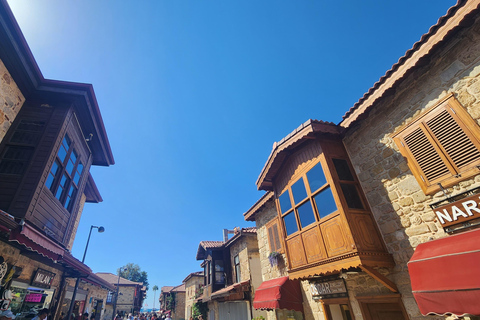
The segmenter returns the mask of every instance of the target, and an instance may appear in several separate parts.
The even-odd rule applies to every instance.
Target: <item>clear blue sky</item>
[[[75,256],[81,259],[90,225],[103,225],[106,230],[103,234],[93,233],[86,262],[96,272],[116,272],[117,268],[129,262],[136,263],[148,273],[150,286],[178,285],[189,273],[201,270],[195,256],[200,240],[221,240],[223,228],[254,226],[241,216],[264,194],[256,189],[255,182],[271,151],[272,145],[310,118],[339,123],[343,114],[456,2],[452,0],[361,1],[253,0],[202,1],[164,0],[123,1],[117,0],[8,0],[45,78],[93,84],[116,161],[113,167],[95,167],[90,170],[105,201],[100,204],[86,204],[73,250]],[[149,309],[153,306],[153,292],[149,291],[147,302]]]

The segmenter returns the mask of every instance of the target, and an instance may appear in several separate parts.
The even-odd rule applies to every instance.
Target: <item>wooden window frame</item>
[[[288,184],[284,187],[282,191],[277,193],[275,198],[277,210],[281,224],[284,233],[283,238],[286,240],[293,238],[304,232],[316,227],[322,222],[330,219],[340,214],[341,209],[334,180],[333,181],[331,170],[334,170],[327,163],[327,158],[320,156],[313,159],[309,165],[304,167],[298,174],[292,176]],[[330,189],[336,206],[336,210],[323,217],[320,217],[317,206],[314,199],[317,195],[327,190]],[[317,165],[320,165],[326,180],[325,184],[312,192],[310,186],[307,176],[307,173]],[[309,202],[312,206],[313,213],[315,218],[314,222],[304,227],[301,226],[300,218],[297,209]],[[299,202],[292,201],[293,199],[293,192],[291,191],[291,187],[302,178],[305,186],[307,197]],[[294,214],[298,230],[287,236],[287,232],[284,219],[288,214]],[[290,202],[293,204],[291,208],[284,213],[281,208],[279,199],[279,197],[288,191]]]
[[[281,231],[278,217],[275,217],[274,219],[270,221],[266,224],[267,236],[269,245],[270,253],[275,252],[284,253],[284,248],[283,237],[281,237]],[[271,234],[273,231],[274,226],[276,226],[277,234],[277,238],[276,240],[275,234]],[[274,239],[273,244],[271,240],[271,239]],[[278,238],[278,242],[277,244],[277,240]],[[278,244],[279,246],[276,245]]]
[[[408,166],[421,187],[424,193],[428,195],[433,194],[441,190],[440,183],[442,187],[449,187],[480,173],[480,158],[474,161],[468,162],[461,167],[457,167],[449,154],[432,131],[425,123],[435,117],[439,117],[442,111],[446,110],[450,117],[466,136],[476,149],[480,153],[480,129],[478,125],[456,99],[454,94],[450,94],[415,119],[410,123],[399,129],[392,137],[400,151],[402,155],[406,158]],[[408,146],[405,138],[408,136],[413,136],[414,132],[420,129],[423,135],[428,139],[429,146],[434,147],[430,150],[437,156],[436,160],[448,170],[440,176],[429,179]],[[433,167],[433,159],[425,163],[423,168]]]
[[[240,283],[241,281],[241,273],[240,258],[238,253],[237,255],[235,255],[233,259],[235,272],[235,277],[236,283]],[[238,260],[238,264],[235,260],[236,257]]]
[[[61,204],[64,208],[70,212],[74,206],[74,204],[78,195],[79,185],[85,170],[85,165],[80,154],[76,149],[76,145],[77,143],[73,137],[66,132],[63,137],[56,152],[55,159],[48,171],[49,176],[51,173],[51,168],[56,162],[58,165],[56,172],[55,177],[49,189],[53,195]],[[63,163],[59,157],[59,152],[63,145],[63,141],[67,136],[70,141],[67,152],[63,161]],[[72,169],[72,173],[70,174],[67,169],[73,153],[76,153],[76,159]],[[59,197],[56,194],[61,186],[60,186],[62,178],[66,174],[67,180]],[[79,165],[82,165],[82,171],[78,179],[79,183],[77,184],[73,181]],[[69,196],[69,191],[73,186],[73,194]],[[67,207],[65,207],[68,197],[70,200]]]

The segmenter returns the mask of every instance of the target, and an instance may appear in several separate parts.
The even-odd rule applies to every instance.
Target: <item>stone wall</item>
[[[0,143],[4,137],[22,106],[25,101],[25,98],[12,78],[10,74],[1,60],[0,61]]]
[[[202,276],[193,276],[185,282],[185,315],[187,319],[191,316],[191,309],[194,303],[195,298],[196,300],[196,295],[200,293],[200,288],[203,286],[204,282],[204,277]]]
[[[46,270],[55,274],[51,287],[57,289],[59,288],[63,273],[60,269],[53,268],[36,260],[34,260],[20,254],[20,250],[10,245],[0,241],[0,254],[5,260],[9,265],[14,265],[23,268],[23,269],[19,277],[14,280],[31,283],[32,276],[36,271],[39,268]]]
[[[390,276],[396,283],[402,295],[404,304],[411,319],[425,319],[419,312],[412,294],[407,264],[417,246],[427,241],[447,236],[428,205],[445,197],[441,192],[431,196],[426,196],[410,171],[405,160],[390,136],[403,125],[409,123],[425,110],[435,104],[450,93],[454,93],[459,101],[477,123],[480,123],[480,25],[478,18],[472,27],[463,30],[430,59],[431,63],[409,75],[397,88],[394,94],[377,101],[367,118],[347,133],[344,143],[362,186],[389,251],[394,257],[396,265]],[[447,193],[454,195],[480,185],[480,175],[447,189]],[[354,295],[361,294],[361,286],[353,290]],[[363,319],[359,314],[357,320]]]
[[[123,311],[127,314],[131,313],[133,306],[134,299],[135,295],[135,286],[124,286],[120,285],[119,290],[119,294],[117,302],[116,311],[117,312]],[[107,320],[112,318],[113,307],[113,303],[107,305],[105,310],[104,317]]]

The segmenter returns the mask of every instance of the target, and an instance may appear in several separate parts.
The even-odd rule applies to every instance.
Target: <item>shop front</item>
[[[51,307],[57,287],[51,287],[55,274],[42,269],[38,269],[35,274],[31,283],[28,283],[15,280],[11,282],[10,289],[11,297],[10,308],[18,320],[34,318],[40,309]]]
[[[86,311],[85,308],[88,291],[78,288],[76,293],[73,310],[73,314],[75,319],[80,319],[82,314]],[[74,287],[68,286],[65,296],[63,300],[61,311],[63,314],[67,314],[70,305],[72,301],[73,291]]]

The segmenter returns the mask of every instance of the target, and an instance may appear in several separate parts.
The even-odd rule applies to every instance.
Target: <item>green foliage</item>
[[[118,274],[122,277],[131,281],[138,282],[142,282],[148,291],[149,286],[147,273],[145,271],[141,271],[140,267],[136,264],[132,263],[127,263],[126,265],[118,269],[117,270],[117,274]]]
[[[192,307],[192,317],[196,320],[198,320],[198,318],[201,314],[203,318],[203,319],[207,319],[208,307],[207,303],[199,302],[195,302]]]
[[[156,285],[154,285],[152,289],[154,291],[160,290],[159,289],[157,285]]]
[[[253,319],[254,320],[264,320],[266,319],[262,316],[260,316]]]
[[[169,311],[175,312],[175,303],[176,293],[174,292],[170,292],[170,293],[166,298],[166,310],[171,310]]]

